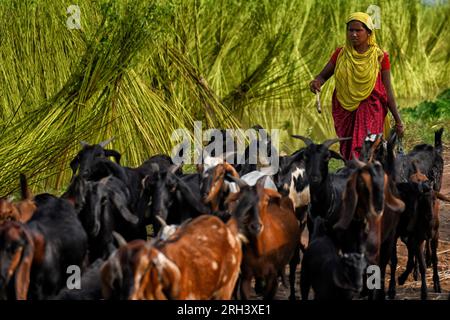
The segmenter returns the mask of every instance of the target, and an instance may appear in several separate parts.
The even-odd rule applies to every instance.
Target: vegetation
[[[0,6],[0,74],[0,128],[1,132],[0,167],[0,194],[4,195],[17,188],[19,170],[31,178],[34,191],[59,190],[68,182],[70,174],[68,164],[80,147],[79,141],[97,142],[115,136],[112,147],[122,152],[125,165],[135,166],[156,152],[170,152],[174,143],[169,139],[173,130],[182,127],[192,130],[194,120],[202,120],[204,127],[246,127],[258,123],[266,127],[283,129],[282,147],[286,152],[298,147],[298,142],[287,138],[288,134],[297,133],[321,140],[335,135],[329,108],[334,85],[332,80],[324,88],[321,95],[324,111],[322,115],[316,114],[314,97],[308,90],[308,83],[323,67],[336,47],[343,44],[345,37],[345,18],[351,11],[365,11],[374,1],[254,0],[245,1],[229,0],[79,0],[81,29],[68,29],[67,20],[73,18],[73,13],[66,13],[73,0],[1,0]],[[447,86],[450,77],[449,4],[436,7],[422,5],[418,0],[380,0],[375,3],[381,10],[381,30],[377,31],[378,43],[390,53],[394,87],[399,101],[407,101],[409,106],[426,99],[431,99]]]
[[[449,143],[450,141],[450,89],[447,89],[442,92],[433,100],[427,100],[420,103],[416,106],[409,108],[405,108],[402,112],[406,125],[405,146],[412,146],[421,143],[434,143],[434,131],[438,130],[439,128],[444,127],[444,131],[443,140],[444,144]]]

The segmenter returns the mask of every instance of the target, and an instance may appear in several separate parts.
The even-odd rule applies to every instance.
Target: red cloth
[[[335,129],[338,137],[350,137],[353,139],[340,142],[340,153],[346,159],[351,159],[353,151],[358,158],[359,153],[356,149],[361,148],[365,138],[369,132],[373,134],[383,133],[384,125],[384,120],[387,114],[387,94],[381,78],[381,72],[379,72],[374,89],[369,97],[361,102],[358,108],[351,112],[342,108],[336,96],[336,90],[334,90],[332,101],[332,113],[334,120]],[[385,51],[383,60],[381,64],[382,70],[390,70],[390,64],[388,55]],[[330,62],[335,65],[338,54],[342,48],[338,48],[331,57]]]

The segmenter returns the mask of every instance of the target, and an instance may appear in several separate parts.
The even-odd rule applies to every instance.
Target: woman
[[[336,49],[329,62],[316,78],[310,82],[310,88],[313,93],[320,91],[321,86],[335,73],[336,86],[332,99],[332,111],[337,137],[351,137],[351,140],[341,141],[340,152],[345,159],[351,159],[353,151],[359,157],[359,150],[368,132],[376,134],[383,132],[385,119],[388,107],[394,117],[396,130],[399,136],[403,135],[404,127],[397,109],[390,79],[390,64],[388,54],[379,48],[376,42],[373,23],[371,18],[367,13],[357,12],[350,15],[347,20],[347,41],[344,47]]]

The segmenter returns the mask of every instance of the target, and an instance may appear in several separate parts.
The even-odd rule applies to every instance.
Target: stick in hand
[[[318,91],[317,90],[316,95],[317,110],[319,114],[321,113],[321,109],[320,96],[320,92]]]

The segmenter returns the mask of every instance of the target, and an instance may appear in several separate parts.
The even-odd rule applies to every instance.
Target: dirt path
[[[438,267],[442,292],[434,294],[432,278],[432,268],[427,269],[428,300],[444,300],[448,299],[450,291],[450,203],[441,202],[440,219],[440,226],[439,230],[440,236],[440,240],[438,250]],[[418,281],[414,281],[413,277],[411,274],[406,282],[403,286],[397,286],[397,294],[396,299],[411,300],[420,300],[420,286],[421,288],[420,274]],[[445,196],[450,196],[450,148],[447,146],[444,150],[444,173],[441,191]],[[405,270],[407,255],[406,247],[400,240],[397,246],[398,256],[397,277]],[[289,287],[285,287],[280,283],[278,291],[275,300],[287,300],[289,295]],[[296,274],[296,293],[297,299],[300,299],[299,284],[300,267],[298,267]],[[304,234],[304,243],[307,243],[307,235]],[[260,299],[260,297],[254,296],[253,299]],[[387,269],[387,275],[389,275],[389,266]],[[287,267],[286,273],[288,276],[289,272]],[[388,284],[386,281],[386,289]]]

